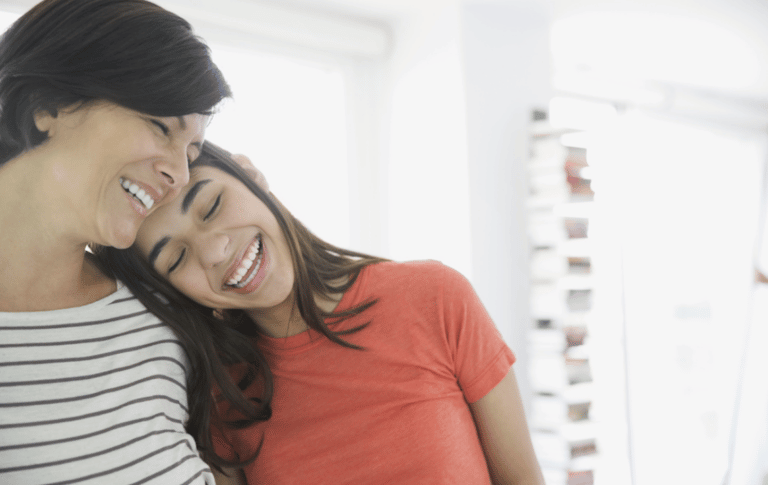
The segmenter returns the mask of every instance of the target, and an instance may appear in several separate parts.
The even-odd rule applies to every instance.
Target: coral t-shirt
[[[245,469],[249,484],[462,484],[490,484],[487,466],[468,403],[481,399],[505,377],[515,359],[467,280],[457,272],[435,261],[405,263],[385,262],[366,267],[338,305],[339,311],[377,297],[379,302],[360,315],[330,327],[338,331],[371,321],[367,328],[343,338],[366,349],[362,351],[339,346],[312,330],[283,339],[260,337],[256,343],[267,359],[275,378],[272,419],[243,430],[226,429],[213,433],[217,453],[223,457],[244,459],[253,455],[263,437],[263,445],[257,459]],[[251,393],[259,395],[255,385]]]

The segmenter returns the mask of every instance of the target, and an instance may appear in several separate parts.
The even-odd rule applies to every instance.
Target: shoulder
[[[117,283],[117,290],[105,300],[111,305],[119,305],[124,308],[138,308],[145,309],[145,307],[139,299],[122,281],[118,280]]]
[[[426,291],[437,291],[459,287],[463,288],[471,287],[467,279],[458,271],[436,260],[419,260],[421,261],[397,262],[390,261],[375,264],[368,267],[366,273],[366,278],[372,286],[383,290],[388,289],[395,291],[415,291],[420,293]]]
[[[387,280],[395,280],[401,278],[408,278],[431,279],[441,276],[446,269],[450,269],[439,261],[431,260],[421,260],[417,261],[410,261],[404,262],[388,261],[377,263],[367,267],[368,277],[373,278]]]

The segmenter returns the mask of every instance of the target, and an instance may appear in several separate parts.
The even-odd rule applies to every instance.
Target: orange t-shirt
[[[406,263],[384,262],[367,267],[344,295],[337,309],[342,310],[376,297],[380,301],[353,319],[331,326],[338,331],[370,321],[369,327],[343,338],[366,349],[358,351],[337,345],[312,330],[282,340],[259,336],[257,344],[268,361],[275,378],[272,419],[243,430],[226,429],[213,435],[217,453],[226,458],[250,458],[263,436],[263,446],[256,460],[245,469],[249,484],[419,484],[490,484],[487,466],[468,403],[481,399],[505,377],[515,359],[467,280],[457,272],[435,261]]]

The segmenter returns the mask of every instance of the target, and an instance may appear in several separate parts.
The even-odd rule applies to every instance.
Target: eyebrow
[[[170,235],[163,238],[156,244],[154,246],[150,252],[148,258],[149,264],[154,267],[154,265],[160,253],[170,240]]]
[[[204,185],[212,181],[211,179],[205,179],[197,182],[190,188],[184,197],[182,201],[181,208],[181,214],[185,215],[188,211],[195,198]]]
[[[181,214],[185,215],[188,211],[196,196],[202,188],[203,186],[212,181],[212,179],[205,179],[197,182],[190,188],[182,200],[181,209]],[[148,259],[150,265],[153,267],[163,248],[171,241],[170,236],[165,236],[157,243],[153,247],[149,254]]]

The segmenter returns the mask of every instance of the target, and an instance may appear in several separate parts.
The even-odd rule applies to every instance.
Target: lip
[[[137,200],[128,192],[123,188],[120,180],[125,180],[132,184],[135,184],[148,195],[153,199],[153,207],[157,206],[159,201],[163,199],[163,194],[152,186],[125,176],[120,176],[117,183],[120,185],[120,189],[125,193],[125,195],[129,200],[136,211],[142,216],[146,216],[149,212],[145,206]]]
[[[130,194],[124,191],[123,191],[126,198],[134,210],[136,212],[142,217],[147,217],[148,211],[146,207],[134,197]],[[122,186],[121,189],[122,191]]]
[[[232,277],[237,269],[240,265],[247,251],[254,243],[259,236],[257,233],[252,239],[242,246],[237,255],[230,265],[227,271],[226,271],[222,280],[222,288],[228,287],[227,283]]]
[[[269,259],[268,249],[265,243],[264,237],[262,235],[261,242],[261,257],[262,259],[259,268],[251,281],[244,288],[236,288],[228,285],[224,285],[224,290],[242,294],[253,293],[260,285],[264,281],[270,260]],[[232,268],[237,268],[245,253],[245,249],[238,259],[238,263],[232,266]],[[224,281],[228,281],[235,269],[233,269],[228,274],[228,278]],[[251,273],[246,273],[243,278],[248,278]],[[244,248],[246,249],[251,246],[253,240]]]

